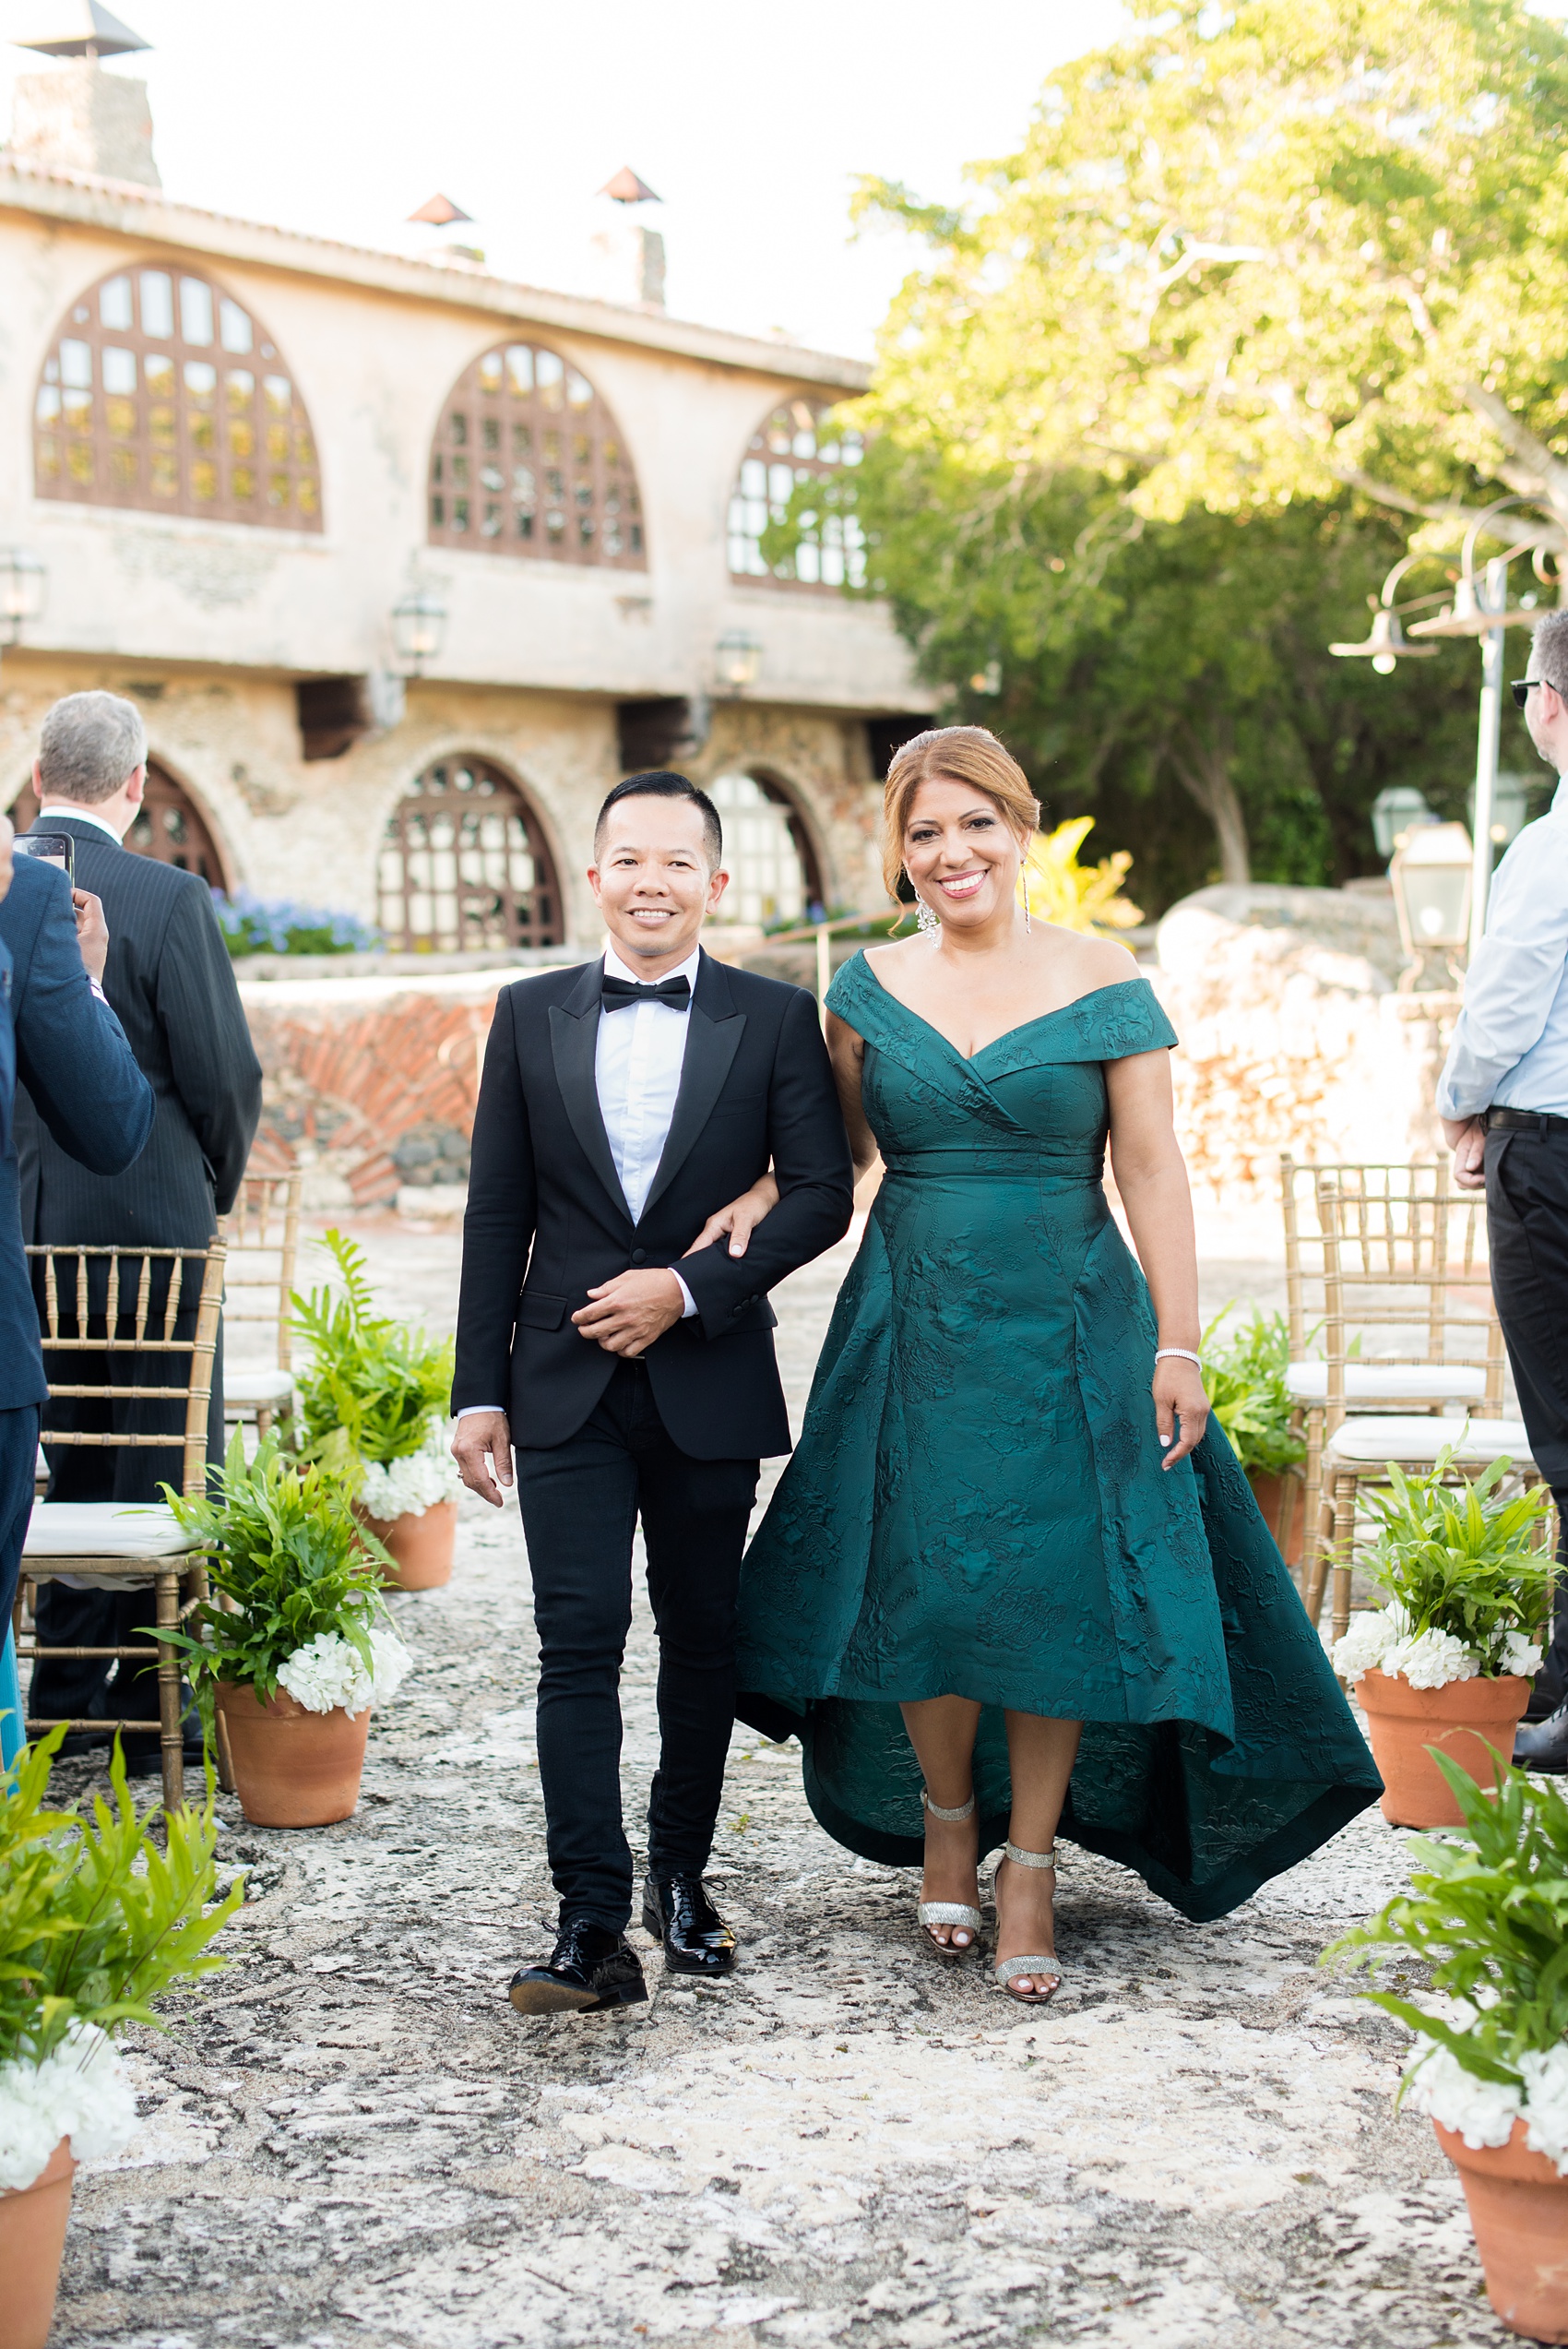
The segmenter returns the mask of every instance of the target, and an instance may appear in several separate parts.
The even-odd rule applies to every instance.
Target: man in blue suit
[[[12,826],[0,817],[0,1626],[8,1628],[33,1494],[42,1404],[46,1395],[37,1311],[21,1233],[18,1162],[12,1127],[15,1084],[20,1079],[53,1137],[71,1157],[99,1175],[116,1175],[131,1165],[147,1142],[154,1115],[153,1093],[98,984],[108,940],[95,900],[82,897],[80,939],[71,888],[63,871],[31,857],[12,857]]]

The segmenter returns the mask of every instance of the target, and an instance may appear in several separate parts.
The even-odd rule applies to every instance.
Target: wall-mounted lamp
[[[422,674],[425,665],[436,660],[443,647],[448,615],[447,606],[438,590],[432,585],[415,582],[393,608],[391,618],[393,642],[397,660],[415,677]]]
[[[716,647],[716,676],[720,688],[741,693],[755,683],[760,674],[763,648],[758,640],[741,631],[730,631],[720,638]]]
[[[42,615],[46,594],[47,570],[41,559],[27,550],[15,546],[0,550],[0,650],[17,646],[24,628]]]

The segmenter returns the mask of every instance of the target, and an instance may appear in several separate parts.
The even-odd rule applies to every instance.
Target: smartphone
[[[73,836],[62,833],[33,832],[16,837],[13,845],[15,853],[28,855],[61,866],[74,887],[74,867],[75,841]]]

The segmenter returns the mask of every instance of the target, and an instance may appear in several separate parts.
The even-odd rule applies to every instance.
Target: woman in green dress
[[[1189,1918],[1220,1916],[1377,1798],[1380,1779],[1202,1388],[1195,1246],[1186,1175],[1172,1127],[1169,1022],[1124,948],[1029,918],[1017,900],[1021,862],[1039,815],[1020,769],[984,729],[956,726],[922,734],[897,754],[886,781],[885,868],[891,894],[905,871],[920,905],[920,935],[855,956],[830,989],[828,1035],[858,1171],[882,1157],[885,1176],[826,1339],[800,1442],[747,1556],[741,1601],[741,1715],[768,1734],[801,1735],[808,1800],[830,1835],[874,1861],[924,1865],[920,1920],[939,1953],[955,1957],[980,1935],[978,1862],[997,1842],[995,1974],[1011,1996],[1038,2004],[1058,1986],[1053,1916],[1056,1833],[1130,1865]],[[1106,1139],[1142,1273],[1111,1219],[1101,1181]]]

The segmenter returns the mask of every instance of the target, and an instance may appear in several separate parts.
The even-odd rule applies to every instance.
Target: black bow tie
[[[606,973],[601,977],[601,1009],[607,1014],[640,1002],[661,1003],[677,1009],[685,1009],[690,1002],[691,991],[687,978],[680,973],[658,983],[636,983]]]

